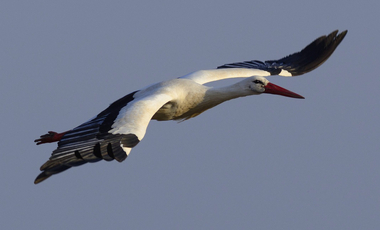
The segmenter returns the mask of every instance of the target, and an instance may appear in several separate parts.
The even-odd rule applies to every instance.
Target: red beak
[[[288,97],[304,99],[304,97],[300,95],[283,88],[277,85],[270,83],[268,83],[265,87],[265,91],[263,93],[275,94],[284,96]]]

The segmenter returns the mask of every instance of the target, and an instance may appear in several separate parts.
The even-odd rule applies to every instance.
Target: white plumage
[[[304,98],[299,95],[269,82],[265,77],[272,75],[288,76],[297,76],[308,72],[316,68],[328,59],[346,35],[347,31],[338,34],[337,30],[328,35],[318,38],[301,51],[278,60],[268,61],[250,61],[227,64],[212,70],[202,70],[194,72],[179,78],[161,82],[131,93],[113,103],[106,109],[89,121],[69,131],[62,133],[49,132],[34,141],[38,144],[58,141],[58,147],[47,162],[41,166],[42,173],[36,178],[35,183],[39,183],[52,175],[59,173],[74,166],[78,166],[90,162],[96,162],[102,160],[111,161],[115,159],[120,162],[128,156],[132,148],[138,144],[143,138],[150,120],[184,120],[192,118],[213,107],[225,101],[240,97],[268,93],[297,98]],[[230,78],[245,78],[233,85],[217,88],[213,88],[203,85],[209,82],[221,80]]]

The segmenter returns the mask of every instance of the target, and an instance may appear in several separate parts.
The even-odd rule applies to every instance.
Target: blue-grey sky
[[[379,0],[357,1],[332,0],[218,1],[213,0],[173,1],[12,1],[4,0],[0,5],[0,99],[1,113],[0,210],[0,222],[3,229],[270,229],[374,229],[380,227],[380,156],[379,131],[380,103],[378,58],[380,53]],[[210,69],[226,63],[256,59],[261,60],[276,59],[300,50],[319,36],[335,31],[348,29],[348,35],[327,62],[307,75],[292,78],[270,77],[270,81],[304,96],[305,101],[272,95],[253,96],[226,102],[185,123],[151,121],[144,139],[123,163],[103,162],[77,167],[52,177],[38,185],[32,184],[41,166],[48,158],[57,144],[36,146],[32,141],[49,130],[66,131],[84,122],[124,95],[152,83],[178,77],[199,69]]]

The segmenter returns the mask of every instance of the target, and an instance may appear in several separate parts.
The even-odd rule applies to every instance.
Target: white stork
[[[316,68],[328,59],[346,35],[347,31],[338,34],[337,30],[328,35],[319,37],[301,51],[278,60],[272,60],[263,62],[255,60],[222,65],[216,69],[197,71],[176,79],[160,82],[129,94],[114,102],[107,108],[92,119],[69,131],[61,133],[51,132],[34,141],[38,144],[58,141],[58,148],[54,150],[50,158],[40,169],[42,171],[35,180],[35,184],[39,183],[51,176],[75,166],[79,166],[88,162],[96,162],[102,160],[111,161],[115,159],[119,162],[125,161],[131,150],[143,139],[150,120],[185,120],[192,118],[213,107],[223,102],[240,97],[265,93],[276,94],[296,98],[304,98],[299,95],[269,82],[265,77],[275,75],[290,77],[304,74]],[[243,80],[229,86],[218,88],[206,87],[205,83],[228,78],[244,78]]]

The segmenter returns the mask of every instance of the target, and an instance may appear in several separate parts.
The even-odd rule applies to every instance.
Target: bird
[[[222,65],[214,69],[196,71],[178,78],[164,81],[154,84],[128,94],[112,103],[104,110],[88,121],[68,131],[60,133],[50,131],[34,141],[38,145],[46,143],[58,142],[58,147],[52,152],[51,156],[40,168],[41,173],[36,177],[34,183],[38,184],[51,176],[62,172],[73,167],[82,165],[89,162],[97,162],[102,160],[123,162],[130,152],[143,138],[150,120],[166,121],[167,120],[184,121],[197,116],[207,110],[229,100],[252,95],[273,94],[294,98],[302,99],[305,97],[267,81],[267,77],[274,75],[289,77],[301,75],[313,70],[325,62],[332,54],[347,34],[347,30],[340,33],[336,30],[329,34],[319,37],[300,51],[276,60],[261,61],[255,60],[239,62]],[[203,84],[230,78],[243,78],[242,80],[229,86],[219,87],[210,87]]]

